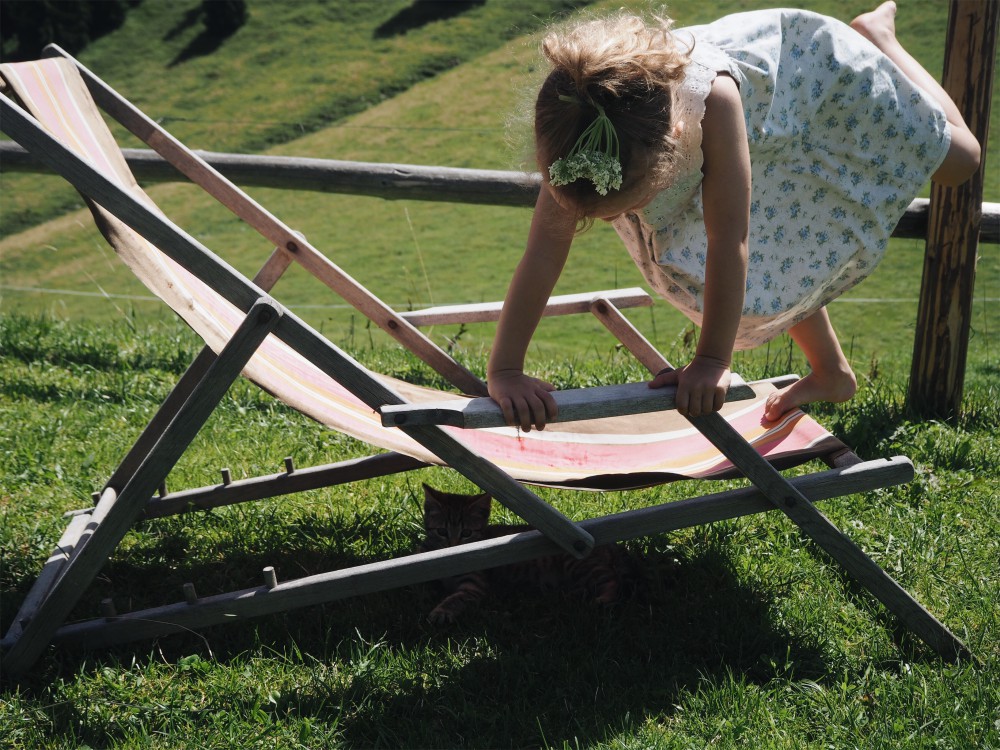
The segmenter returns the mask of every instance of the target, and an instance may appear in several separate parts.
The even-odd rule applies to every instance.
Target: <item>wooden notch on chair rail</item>
[[[223,469],[222,481],[217,484],[173,492],[166,498],[151,496],[141,516],[146,520],[199,510],[205,510],[354,482],[427,467],[423,461],[399,453],[389,452],[366,457],[313,467],[297,468],[292,475],[285,472],[232,481],[230,469]],[[66,512],[65,517],[89,515],[93,509],[80,509]]]
[[[675,408],[676,387],[651,389],[645,382],[556,391],[552,393],[560,414],[551,422],[569,422],[670,410]],[[500,407],[490,398],[450,400],[425,404],[406,404],[385,406],[380,409],[383,426],[446,425],[470,429],[506,426]],[[751,387],[737,376],[733,376],[733,382],[725,397],[727,402],[751,399],[756,395]]]
[[[273,589],[277,587],[278,583],[276,572],[274,566],[266,566],[262,572],[265,585],[268,589]]]

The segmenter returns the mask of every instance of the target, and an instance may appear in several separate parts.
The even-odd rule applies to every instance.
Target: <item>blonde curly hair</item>
[[[548,179],[549,166],[570,152],[580,135],[597,116],[598,106],[603,108],[618,134],[623,175],[622,191],[627,191],[644,181],[658,188],[669,168],[673,148],[671,108],[673,86],[683,78],[690,49],[681,49],[671,33],[672,21],[657,16],[649,23],[629,12],[621,11],[608,17],[583,20],[547,33],[542,43],[542,53],[552,67],[536,95],[534,125],[535,159],[544,179]],[[584,216],[603,198],[589,181],[579,180],[557,188]]]

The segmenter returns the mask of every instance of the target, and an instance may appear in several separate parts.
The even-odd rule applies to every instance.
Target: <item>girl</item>
[[[831,326],[825,305],[868,275],[881,258],[893,227],[928,177],[947,185],[959,185],[978,169],[981,148],[944,90],[895,39],[895,3],[887,2],[847,24],[806,11],[776,10],[735,14],[708,25],[671,32],[669,21],[650,26],[626,13],[547,35],[542,50],[553,68],[538,92],[535,108],[535,156],[543,178],[524,253],[508,290],[488,366],[488,388],[510,424],[540,429],[557,414],[550,384],[523,373],[525,353],[543,308],[563,268],[576,229],[597,218],[611,222],[651,287],[702,327],[694,359],[680,369],[657,374],[649,386],[676,385],[678,412],[692,417],[720,410],[729,381],[732,351],[759,345],[787,330],[807,358],[811,372],[770,399],[764,416],[772,421],[793,407],[818,400],[845,401],[855,393],[856,381]]]

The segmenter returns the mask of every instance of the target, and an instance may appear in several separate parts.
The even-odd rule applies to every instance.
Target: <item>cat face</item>
[[[491,506],[491,498],[488,494],[468,495],[446,493],[424,484],[424,512],[425,546],[430,549],[440,549],[483,539],[488,525]]]

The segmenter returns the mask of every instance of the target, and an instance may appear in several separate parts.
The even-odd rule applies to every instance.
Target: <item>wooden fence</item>
[[[310,158],[236,154],[195,151],[199,155],[236,184],[246,187],[260,187],[368,196],[391,200],[418,200],[518,207],[533,207],[541,184],[539,175],[522,172],[347,161]],[[154,152],[144,149],[122,149],[127,161],[137,179],[142,183],[181,181],[187,179]],[[920,239],[928,237],[930,199],[917,199],[912,202],[893,233],[894,237]],[[0,171],[49,173],[47,169],[16,143],[5,141],[0,143]],[[1000,203],[983,203],[979,242],[1000,244]]]

